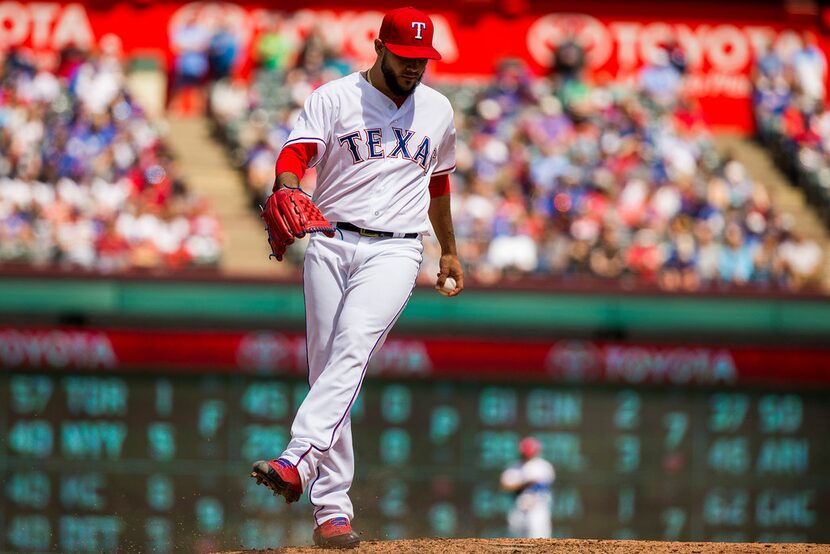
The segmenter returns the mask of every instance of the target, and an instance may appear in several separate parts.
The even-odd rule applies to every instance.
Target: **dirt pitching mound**
[[[830,554],[830,545],[804,544],[726,543],[634,541],[562,539],[419,539],[395,541],[363,541],[360,547],[351,551],[360,554],[425,554],[432,553],[445,554],[508,553],[513,554],[536,553],[570,554],[578,553],[627,554],[814,554]],[[312,547],[287,547],[276,549],[239,551],[220,554],[319,554],[325,550]]]

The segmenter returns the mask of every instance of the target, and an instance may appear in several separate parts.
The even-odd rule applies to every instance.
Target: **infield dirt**
[[[544,553],[563,554],[586,553],[613,554],[802,554],[830,554],[830,545],[822,544],[719,543],[638,541],[563,539],[548,540],[544,539],[419,539],[395,541],[363,541],[360,547],[351,551],[360,554],[368,553],[375,554],[467,554],[497,553],[505,554]],[[237,551],[220,554],[320,554],[326,550],[313,547],[285,547],[276,549]]]

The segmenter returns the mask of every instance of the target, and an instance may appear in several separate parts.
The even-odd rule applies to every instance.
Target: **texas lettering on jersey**
[[[341,147],[348,149],[354,165],[370,160],[376,160],[386,158],[396,158],[408,160],[422,167],[425,174],[437,156],[437,150],[431,150],[431,138],[425,135],[416,148],[412,140],[415,132],[411,130],[392,127],[396,145],[386,154],[383,147],[384,140],[383,129],[379,128],[357,130],[338,137],[338,142]]]

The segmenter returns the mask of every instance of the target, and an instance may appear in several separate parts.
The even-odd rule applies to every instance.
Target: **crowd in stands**
[[[203,199],[188,193],[158,131],[127,92],[120,57],[104,50],[93,53],[68,48],[61,53],[57,69],[52,69],[23,50],[0,50],[0,265],[54,266],[105,272],[129,270],[169,270],[178,268],[216,266],[221,252],[220,226]]]
[[[696,291],[740,287],[793,290],[818,284],[823,253],[815,242],[803,238],[795,230],[792,217],[776,211],[763,184],[752,180],[742,163],[717,156],[700,106],[682,93],[685,67],[683,52],[676,44],[665,44],[641,71],[637,86],[592,82],[583,76],[584,54],[577,43],[565,43],[558,48],[551,75],[537,78],[519,61],[504,60],[489,85],[453,86],[429,83],[447,94],[455,107],[458,133],[457,170],[452,176],[454,222],[461,258],[468,275],[485,284],[516,278],[550,278],[583,282],[591,280],[658,287],[670,291]],[[214,88],[211,107],[219,128],[246,174],[253,204],[270,194],[274,163],[303,99],[318,85],[352,70],[315,34],[300,56],[284,57],[275,71],[269,64],[256,73],[251,87],[226,82]],[[422,282],[433,281],[439,250],[436,242],[427,240]],[[312,171],[302,184],[310,193],[315,185]],[[296,249],[289,259],[299,264],[303,254]]]
[[[772,151],[777,161],[804,190],[809,201],[820,213],[826,224],[830,227],[830,113],[826,101],[825,83],[828,76],[827,62],[816,42],[816,35],[806,31],[800,38],[791,42],[780,42],[774,47],[767,47],[756,61],[753,77],[753,105],[759,137]]]
[[[554,71],[550,79],[534,80],[520,63],[504,63],[493,84],[481,92],[459,128],[460,151],[455,214],[457,235],[463,238],[462,254],[476,278],[487,281],[527,274],[556,275],[566,279],[592,277],[597,279],[656,285],[665,290],[695,291],[707,288],[741,286],[798,288],[817,279],[818,264],[805,269],[789,262],[793,245],[792,222],[774,210],[764,185],[753,181],[738,161],[717,158],[700,107],[681,93],[684,64],[667,48],[657,53],[641,73],[638,87],[589,84],[573,66]]]

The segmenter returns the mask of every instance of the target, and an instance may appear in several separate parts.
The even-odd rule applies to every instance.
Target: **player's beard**
[[[419,76],[413,86],[408,89],[403,88],[397,81],[397,77],[394,71],[387,61],[385,51],[381,59],[381,68],[385,83],[392,94],[398,97],[405,97],[410,95],[420,83],[423,73]]]

